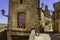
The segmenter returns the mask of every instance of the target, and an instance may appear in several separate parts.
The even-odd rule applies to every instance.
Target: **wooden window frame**
[[[17,23],[18,27],[16,28],[22,28],[20,27],[19,27],[19,14],[24,14],[25,15],[25,12],[18,12],[18,13],[17,17],[18,15],[18,20],[17,18],[18,22]],[[25,16],[24,17],[24,27],[22,27],[24,30],[25,26]]]

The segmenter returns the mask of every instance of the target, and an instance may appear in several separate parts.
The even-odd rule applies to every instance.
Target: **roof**
[[[50,15],[50,11],[48,10],[49,11],[44,11],[44,16],[51,18],[53,16]]]
[[[43,10],[42,9],[41,7],[40,9],[44,14],[44,16],[51,18],[53,16],[50,15],[50,11],[48,9],[47,11]]]

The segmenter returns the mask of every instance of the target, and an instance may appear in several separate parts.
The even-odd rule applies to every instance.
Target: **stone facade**
[[[30,25],[34,26],[34,23],[35,25],[38,21],[38,1],[36,0],[32,1],[34,0],[27,0],[29,1],[25,0],[23,2],[23,4],[20,4],[19,1],[12,0],[10,1],[9,12],[9,26],[12,28],[17,28],[17,22],[18,20],[17,19],[18,15],[17,17],[18,12],[25,12],[26,16],[26,27],[28,26],[32,26]],[[34,3],[34,1],[35,1],[35,2]],[[12,19],[12,20],[11,21],[11,19]],[[14,19],[15,19],[15,20],[14,21]],[[28,20],[29,20],[29,21],[28,22]],[[35,22],[35,20],[36,20],[36,21]],[[31,21],[31,22],[30,23],[30,21]],[[12,25],[11,26],[11,24],[12,24]],[[16,27],[13,27],[14,26]]]
[[[41,13],[41,22],[40,20],[41,23],[39,24],[43,26],[41,27],[43,27],[45,32],[53,32],[53,28],[52,24],[53,26],[52,19],[52,15],[51,17],[50,12],[48,13],[44,10],[40,9]]]
[[[53,17],[54,27],[54,31],[60,33],[60,14],[59,16],[60,12],[56,11],[53,12]]]
[[[59,4],[60,6],[60,1],[53,4],[54,9],[53,16],[54,27],[54,31],[60,33],[60,8]]]
[[[9,12],[8,16],[9,14],[8,21],[8,30],[7,34],[8,38],[7,36],[8,39],[6,40],[12,40],[11,35],[23,35],[21,36],[26,35],[27,37],[28,33],[24,33],[27,31],[31,31],[31,29],[32,25],[34,27],[36,27],[36,25],[38,25],[38,11],[39,4],[39,0],[9,0]],[[20,12],[24,12],[25,14],[25,27],[27,28],[24,29],[20,28],[16,28],[18,27],[18,13]],[[22,3],[19,2],[22,1]],[[38,26],[37,27],[38,28]]]
[[[53,4],[54,11],[59,11],[60,9],[60,1]]]

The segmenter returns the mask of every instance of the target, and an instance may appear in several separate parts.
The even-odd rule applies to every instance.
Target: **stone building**
[[[52,19],[52,15],[50,15],[50,11],[48,10],[48,6],[46,4],[45,9],[44,11],[42,8],[40,9],[41,13],[41,22],[40,20],[41,24],[40,22],[41,27],[45,28],[44,29],[44,32],[53,32],[53,28],[52,24],[53,26]]]
[[[36,29],[38,29],[38,12],[39,4],[39,0],[9,0],[9,12],[8,17],[9,15],[8,20],[8,29],[7,36],[7,40],[19,40],[17,39],[21,40],[19,39],[24,40],[28,40],[29,32],[30,32],[32,27],[35,28],[36,26]],[[37,31],[39,30],[35,30]]]
[[[60,1],[58,2],[57,2],[53,4],[54,10],[53,15],[54,27],[54,31],[56,32],[60,32]]]

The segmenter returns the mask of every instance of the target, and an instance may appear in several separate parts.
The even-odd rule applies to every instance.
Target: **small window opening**
[[[20,0],[20,4],[24,3],[23,2],[23,0]]]

